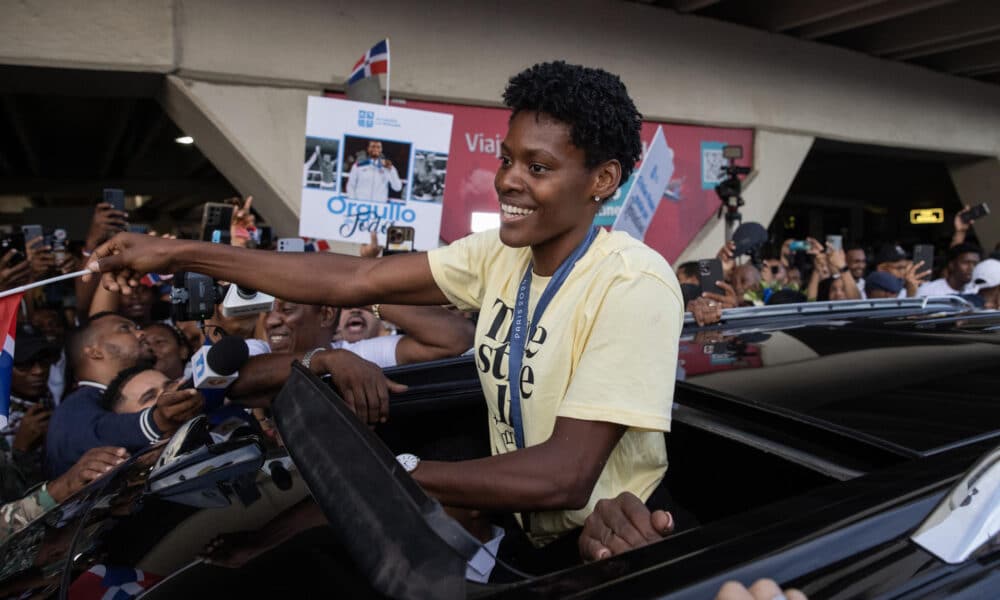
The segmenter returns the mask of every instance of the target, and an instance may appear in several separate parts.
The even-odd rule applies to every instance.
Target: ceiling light
[[[175,139],[176,143],[185,145],[189,145],[194,143],[194,138],[190,136],[182,136]]]

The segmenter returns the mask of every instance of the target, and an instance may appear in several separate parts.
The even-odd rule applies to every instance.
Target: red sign
[[[721,158],[721,148],[725,145],[741,145],[745,156],[738,164],[753,164],[753,130],[682,125],[644,121],[641,134],[644,147],[651,142],[657,126],[662,125],[667,142],[674,153],[675,169],[667,194],[661,203],[647,232],[645,242],[670,261],[674,261],[710,218],[714,218],[720,202],[714,190]],[[449,243],[471,233],[471,216],[473,212],[500,212],[493,180],[499,161],[499,144],[506,134],[510,111],[506,109],[407,100],[393,102],[409,108],[452,114],[454,118],[450,154],[448,158],[441,232],[442,239]],[[330,93],[336,98],[343,95]]]

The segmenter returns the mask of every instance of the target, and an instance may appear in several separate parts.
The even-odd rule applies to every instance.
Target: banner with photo
[[[303,159],[302,199],[299,233],[301,237],[368,243],[371,231],[378,232],[380,242],[384,244],[386,231],[391,226],[412,228],[415,250],[427,250],[438,247],[453,117],[447,114],[328,98],[309,97]]]
[[[674,171],[646,232],[645,243],[672,261],[683,251],[709,219],[714,218],[721,203],[713,188],[721,179],[722,149],[726,144],[743,146],[744,158],[735,162],[742,165],[753,165],[753,129],[686,125],[654,121],[643,121],[641,135],[645,157],[657,129],[661,127],[673,153]],[[447,243],[470,234],[475,216],[494,214],[499,223],[499,208],[493,182],[499,161],[501,142],[506,134],[510,113],[509,109],[401,99],[393,99],[392,105],[452,115],[454,119],[450,152],[447,162],[448,184],[445,192],[440,237]],[[612,199],[605,202],[595,223],[607,227],[612,226],[630,189],[634,177],[624,183]],[[326,92],[327,97],[344,97],[338,92]]]

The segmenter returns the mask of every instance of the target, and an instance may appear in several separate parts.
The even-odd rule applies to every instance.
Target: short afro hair
[[[512,109],[511,119],[522,111],[534,111],[546,114],[569,125],[573,144],[585,152],[585,166],[592,168],[613,158],[621,164],[621,184],[626,181],[641,157],[642,147],[640,137],[641,117],[619,77],[603,70],[568,64],[562,61],[537,64],[512,77],[503,95],[504,103]]]

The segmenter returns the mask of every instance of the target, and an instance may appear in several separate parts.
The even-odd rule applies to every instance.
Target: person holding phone
[[[916,294],[921,297],[932,296],[966,294],[975,294],[978,287],[973,281],[973,271],[982,258],[982,252],[979,247],[968,243],[962,243],[949,248],[947,255],[947,272],[946,276],[920,285]]]
[[[52,413],[52,400],[48,387],[49,369],[59,356],[59,348],[31,329],[22,325],[17,329],[11,380],[9,418],[7,426],[3,428],[0,443],[4,455],[11,459],[0,471],[0,485],[3,503],[22,496],[30,487],[43,480],[42,461],[49,419]]]
[[[512,111],[494,182],[500,204],[501,228],[472,235],[443,248],[371,259],[324,253],[304,254],[254,253],[254,269],[232,271],[232,265],[249,261],[248,250],[122,233],[98,249],[89,269],[102,272],[105,286],[128,291],[143,273],[192,270],[308,304],[355,306],[377,303],[454,304],[464,310],[481,310],[475,337],[476,362],[488,407],[492,457],[469,461],[439,462],[400,456],[416,482],[445,505],[474,510],[474,514],[517,513],[519,526],[507,530],[530,547],[544,546],[580,527],[598,500],[628,491],[645,500],[660,485],[668,464],[663,432],[669,430],[678,346],[683,317],[682,296],[675,275],[663,257],[629,235],[593,227],[597,212],[632,172],[641,155],[640,116],[619,77],[601,70],[557,62],[536,65],[511,78],[503,98]]]

